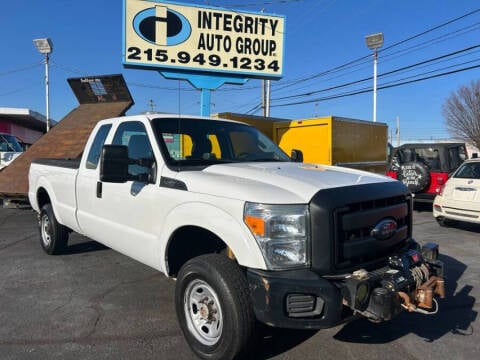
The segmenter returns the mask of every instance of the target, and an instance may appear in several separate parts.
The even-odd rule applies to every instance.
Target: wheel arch
[[[56,193],[48,180],[44,177],[39,177],[37,184],[37,189],[35,193],[35,200],[37,203],[38,209],[33,208],[39,212],[40,212],[42,208],[45,204],[50,203],[52,207],[54,213],[59,223],[64,224],[63,214],[59,209],[59,205],[57,201],[57,197]]]
[[[41,210],[44,205],[51,202],[50,196],[47,190],[43,187],[39,187],[36,194],[36,200],[38,208]]]
[[[162,230],[159,243],[160,249],[161,268],[168,276],[175,276],[185,262],[196,256],[212,253],[219,253],[226,252],[231,258],[235,258],[241,266],[265,269],[265,263],[258,245],[246,226],[241,220],[243,213],[243,205],[237,214],[232,213],[211,204],[200,202],[189,202],[175,208],[162,222],[166,225]]]
[[[228,247],[222,239],[212,232],[199,226],[186,225],[179,228],[173,233],[168,242],[165,254],[165,260],[167,267],[167,272],[169,276],[176,276],[183,265],[189,260],[195,257],[202,255],[214,253],[226,252]],[[191,241],[192,237],[194,239],[201,239],[201,241]]]

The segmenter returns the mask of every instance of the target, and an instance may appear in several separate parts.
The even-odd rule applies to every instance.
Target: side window
[[[111,124],[107,124],[100,127],[96,135],[92,144],[87,158],[86,167],[88,169],[96,169],[100,158],[101,151],[107,136],[111,128]]]
[[[112,144],[115,145],[124,145],[128,147],[129,158],[137,160],[142,159],[154,160],[153,151],[144,126],[141,122],[123,122],[118,128],[114,136]],[[129,165],[129,175],[136,176],[141,175],[152,176],[152,168],[147,166],[142,166],[137,164]]]
[[[463,160],[460,155],[461,148],[455,147],[453,148],[449,148],[448,152],[449,156],[450,164],[450,171],[454,171],[457,168],[462,164]],[[464,149],[463,148],[463,153],[465,153]]]

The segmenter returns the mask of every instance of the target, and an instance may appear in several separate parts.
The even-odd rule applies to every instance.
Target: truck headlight
[[[263,254],[268,269],[276,270],[305,266],[309,265],[308,252],[309,235],[308,220],[308,209],[307,205],[272,205],[252,203],[246,202],[244,210],[244,221],[256,239]]]

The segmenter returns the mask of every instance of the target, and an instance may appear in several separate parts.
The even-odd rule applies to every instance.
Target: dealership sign
[[[210,7],[202,7],[161,1],[139,0],[124,0],[123,64],[128,67],[156,68],[157,70],[228,74],[262,78],[281,78],[283,69],[284,17],[250,12],[240,12]]]

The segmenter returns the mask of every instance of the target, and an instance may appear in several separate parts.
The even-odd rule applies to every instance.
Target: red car
[[[456,170],[467,158],[466,148],[464,143],[417,143],[415,144],[405,144],[399,147],[394,148],[391,154],[387,175],[400,181],[407,186],[414,195],[415,202],[433,202],[434,197],[438,194],[452,172]]]

